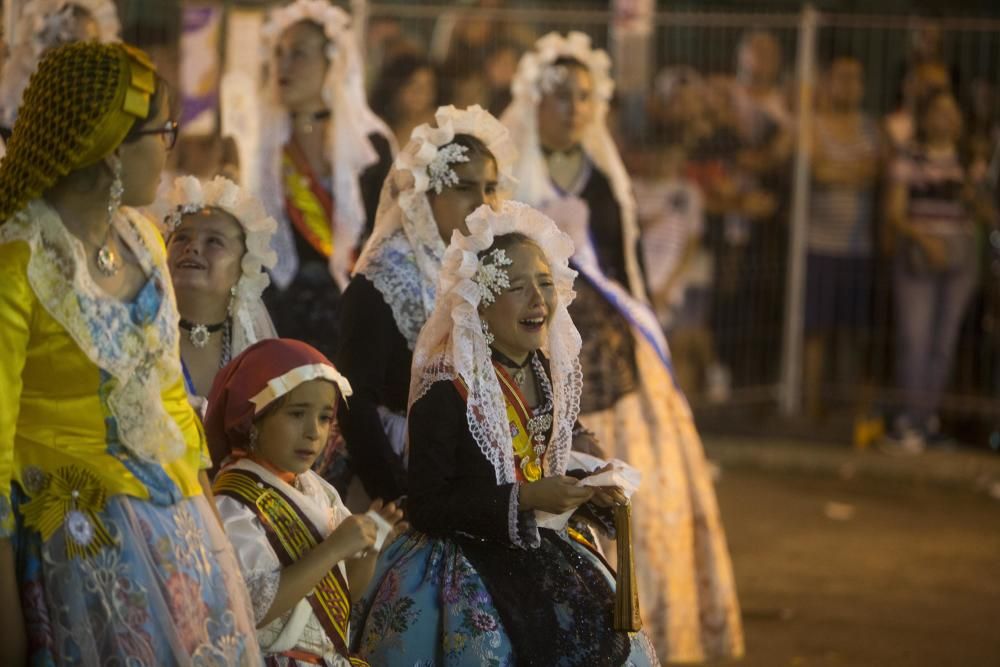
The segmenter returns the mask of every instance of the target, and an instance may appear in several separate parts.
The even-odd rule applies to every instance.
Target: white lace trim
[[[416,253],[401,229],[384,240],[377,246],[372,248],[359,272],[371,281],[380,293],[392,312],[397,328],[407,342],[409,349],[413,350],[420,331],[433,309],[435,300],[435,284],[431,276],[425,276],[419,268]],[[435,247],[422,246],[420,251],[431,261],[440,264],[440,255]]]
[[[493,466],[498,484],[515,483],[514,457],[504,398],[491,359],[491,352],[482,329],[479,311],[481,292],[474,279],[479,267],[478,253],[489,248],[497,236],[517,232],[525,235],[539,245],[549,263],[556,286],[558,301],[550,323],[548,343],[542,351],[549,360],[553,390],[554,424],[544,463],[545,476],[560,475],[565,471],[582,390],[582,374],[579,361],[581,338],[566,309],[574,297],[572,283],[577,273],[567,266],[573,243],[551,220],[526,205],[515,202],[505,202],[497,213],[484,204],[467,219],[470,236],[456,233],[446,253],[441,270],[437,305],[420,334],[414,353],[409,405],[424,395],[435,382],[460,378],[467,388],[467,420],[470,432],[483,455]]]
[[[437,279],[446,245],[442,238],[426,195],[430,182],[428,167],[438,154],[438,149],[449,144],[457,133],[475,136],[486,145],[496,159],[501,189],[509,190],[514,186],[511,174],[515,155],[507,129],[485,110],[475,105],[464,110],[452,106],[440,107],[435,114],[435,128],[426,123],[413,131],[411,140],[398,156],[382,190],[373,232],[354,269],[371,280],[393,312],[394,318],[410,349],[414,349],[419,331],[434,308]]]
[[[522,56],[512,86],[513,101],[501,116],[501,121],[509,130],[519,153],[514,172],[519,184],[514,197],[542,209],[560,197],[552,183],[547,163],[541,149],[538,128],[538,105],[544,92],[542,84],[550,79],[546,74],[559,57],[572,57],[584,64],[591,74],[596,108],[592,122],[585,130],[581,143],[586,154],[609,180],[616,201],[620,207],[625,260],[629,291],[640,301],[648,302],[637,253],[639,230],[631,182],[607,125],[608,105],[614,90],[614,82],[610,75],[610,59],[604,50],[592,48],[590,38],[583,33],[572,31],[565,36],[553,31],[539,39],[533,49]]]
[[[281,570],[266,569],[246,572],[244,576],[248,593],[253,606],[254,618],[255,623],[259,624],[267,614],[273,604],[280,584]]]
[[[278,336],[261,297],[270,282],[267,272],[275,266],[278,257],[271,247],[271,240],[277,228],[277,222],[265,210],[260,201],[228,179],[218,175],[212,181],[203,182],[192,176],[183,176],[176,179],[168,196],[159,200],[150,209],[157,219],[167,221],[170,234],[179,223],[182,216],[208,207],[221,209],[233,217],[240,225],[244,233],[246,250],[241,260],[242,273],[237,283],[230,310],[233,322],[231,352],[234,357],[257,341]]]
[[[90,278],[84,246],[66,230],[57,213],[42,200],[35,200],[0,227],[0,242],[25,241],[31,246],[31,254],[27,269],[28,281],[42,306],[66,331],[90,360],[114,378],[107,399],[109,409],[116,422],[120,442],[138,457],[160,463],[170,462],[184,454],[186,443],[178,425],[164,409],[161,392],[181,379],[177,334],[179,320],[161,241],[151,222],[133,209],[121,208],[113,223],[161,294],[160,306],[154,321],[146,326],[134,325],[127,305],[106,295]]]
[[[278,256],[278,262],[271,273],[277,287],[284,289],[290,284],[298,269],[293,232],[285,212],[282,158],[284,147],[292,135],[288,114],[279,103],[275,54],[276,42],[289,27],[302,20],[312,21],[321,26],[327,39],[327,55],[329,63],[322,91],[323,100],[332,113],[332,131],[328,133],[325,152],[333,171],[332,193],[335,204],[332,226],[333,253],[329,260],[331,273],[341,290],[346,288],[354,252],[367,219],[359,179],[363,171],[378,161],[378,153],[368,138],[371,133],[380,134],[395,148],[393,133],[369,108],[365,94],[363,65],[348,13],[324,0],[298,0],[271,12],[268,21],[262,28],[263,61],[269,63],[269,78],[259,98],[262,104],[247,113],[259,114],[257,119],[245,119],[236,125],[258,133],[257,137],[238,137],[239,143],[257,149],[245,157],[245,185],[259,196],[266,209],[280,223],[272,245]],[[235,83],[233,92],[239,93],[242,85]]]
[[[492,115],[478,105],[473,105],[464,110],[449,105],[439,107],[435,114],[435,125],[423,124],[412,130],[410,141],[397,157],[394,166],[401,171],[409,171],[413,177],[413,191],[424,193],[433,188],[439,195],[443,186],[450,186],[457,182],[446,183],[441,180],[443,167],[447,168],[451,162],[467,162],[463,151],[456,157],[453,150],[460,147],[451,145],[456,135],[461,134],[473,136],[482,141],[493,156],[496,162],[501,189],[510,190],[514,184],[512,173],[516,153],[507,128]]]
[[[526,521],[525,530],[529,537],[527,544],[521,535],[520,524],[521,513],[519,509],[519,498],[520,484],[514,483],[512,487],[509,503],[508,514],[508,535],[512,544],[523,549],[530,548],[537,548],[540,544],[540,535],[532,513],[523,513]]]

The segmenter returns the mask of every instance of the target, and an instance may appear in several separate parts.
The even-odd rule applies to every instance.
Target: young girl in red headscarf
[[[270,665],[353,665],[366,664],[349,656],[347,648],[352,590],[360,594],[370,579],[381,540],[403,514],[393,505],[376,501],[367,515],[351,515],[334,488],[309,469],[326,445],[340,396],[349,397],[352,391],[348,382],[321,353],[303,342],[285,339],[268,339],[249,347],[217,375],[210,396],[206,424],[213,461],[222,468],[212,484],[226,533],[233,544],[252,599],[260,644]]]

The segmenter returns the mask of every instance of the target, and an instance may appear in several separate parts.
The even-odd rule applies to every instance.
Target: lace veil
[[[321,93],[332,114],[333,130],[327,138],[326,152],[333,167],[332,194],[336,204],[331,226],[334,252],[330,258],[330,270],[341,289],[346,288],[354,249],[364,229],[366,216],[359,179],[363,171],[378,161],[378,153],[367,137],[373,133],[381,134],[394,146],[392,131],[369,108],[365,94],[363,65],[348,13],[324,0],[297,0],[290,4],[273,10],[262,29],[262,46],[267,67],[267,78],[256,105],[240,104],[243,113],[256,113],[258,118],[231,119],[227,124],[233,129],[253,132],[255,136],[235,136],[243,160],[241,183],[260,197],[266,209],[280,224],[271,246],[277,251],[278,260],[271,273],[276,285],[283,289],[290,284],[298,268],[293,232],[286,218],[281,162],[283,149],[292,134],[289,114],[279,103],[275,51],[278,40],[289,27],[301,21],[311,21],[321,26],[327,39],[328,68]],[[238,97],[241,86],[238,81],[223,81],[223,91],[232,90]]]
[[[232,355],[236,356],[249,346],[263,339],[276,338],[276,333],[261,296],[270,282],[266,270],[274,266],[277,259],[269,244],[278,224],[267,214],[260,202],[230,180],[220,176],[204,183],[192,176],[184,176],[176,179],[167,198],[159,200],[152,210],[159,220],[164,220],[171,231],[179,224],[182,215],[208,208],[216,208],[226,212],[238,221],[244,231],[246,251],[241,261],[242,274],[236,284],[230,308],[232,328]]]
[[[440,107],[435,114],[435,127],[425,123],[415,129],[408,144],[398,156],[383,188],[373,231],[355,267],[355,271],[372,281],[390,307],[397,327],[413,350],[420,330],[434,308],[435,286],[445,249],[427,197],[427,191],[433,187],[428,168],[438,155],[440,149],[452,142],[457,133],[475,136],[486,145],[496,160],[501,191],[509,191],[513,184],[512,173],[514,154],[507,129],[477,104],[464,110],[451,106]]]
[[[550,265],[559,300],[550,322],[548,342],[542,350],[549,360],[554,405],[552,434],[544,461],[545,476],[563,474],[572,444],[572,430],[578,414],[582,385],[582,374],[579,361],[581,338],[566,309],[575,295],[572,286],[576,273],[567,264],[573,251],[572,242],[551,220],[529,206],[516,202],[505,202],[498,213],[484,204],[467,219],[468,237],[456,231],[445,254],[438,285],[438,298],[434,311],[419,336],[414,354],[409,405],[418,400],[438,381],[461,378],[468,390],[467,419],[471,433],[482,453],[493,466],[498,484],[516,482],[515,465],[505,401],[491,360],[491,352],[482,328],[479,312],[481,290],[475,279],[481,267],[478,253],[489,248],[496,237],[515,232],[523,234],[539,245]]]
[[[86,11],[96,22],[101,42],[120,41],[120,25],[115,2],[109,0],[29,0],[20,11],[10,45],[10,54],[0,74],[0,123],[7,127],[12,127],[26,87],[42,56],[51,47],[70,41],[73,17],[72,10],[74,6]]]
[[[554,31],[538,39],[533,50],[522,55],[512,86],[512,101],[500,119],[510,130],[519,155],[514,172],[519,184],[514,197],[538,207],[545,207],[560,197],[553,185],[541,147],[537,122],[538,105],[544,93],[553,83],[553,62],[562,57],[571,57],[584,64],[591,74],[596,107],[593,121],[584,132],[582,147],[594,164],[608,177],[616,200],[621,210],[625,259],[630,291],[634,297],[646,302],[645,290],[637,254],[639,232],[630,179],[606,123],[609,101],[614,90],[614,83],[610,76],[610,59],[604,50],[592,48],[590,38],[582,33],[574,31],[564,36]]]

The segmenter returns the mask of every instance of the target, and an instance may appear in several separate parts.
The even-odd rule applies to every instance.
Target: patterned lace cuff
[[[253,607],[255,623],[259,624],[266,615],[272,605],[280,584],[280,570],[260,570],[252,572],[248,572],[245,576],[246,585]]]
[[[519,512],[519,496],[520,484],[513,483],[508,510],[508,535],[511,543],[520,548],[537,548],[540,544],[540,537],[533,512]]]

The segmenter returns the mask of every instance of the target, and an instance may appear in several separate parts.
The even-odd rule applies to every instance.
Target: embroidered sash
[[[297,144],[291,142],[285,146],[282,157],[282,167],[284,178],[285,206],[289,219],[297,231],[314,249],[328,259],[333,251],[332,223],[334,214],[334,202],[331,196],[322,185]]]
[[[528,406],[520,389],[503,366],[493,361],[494,366],[505,402],[507,415],[515,458],[515,473],[519,483],[541,480],[544,455],[540,458],[535,453],[527,425],[534,416],[532,409]],[[468,390],[462,378],[455,378],[453,382],[463,400],[467,400]]]
[[[324,539],[297,505],[281,491],[253,472],[237,468],[223,471],[215,480],[213,487],[215,493],[233,498],[254,511],[264,527],[268,539],[284,568],[296,562]],[[338,567],[333,567],[316,585],[307,598],[320,623],[340,655],[348,657],[348,624],[350,616],[351,602],[347,583]],[[353,665],[365,667],[369,664],[356,658],[350,658]]]

